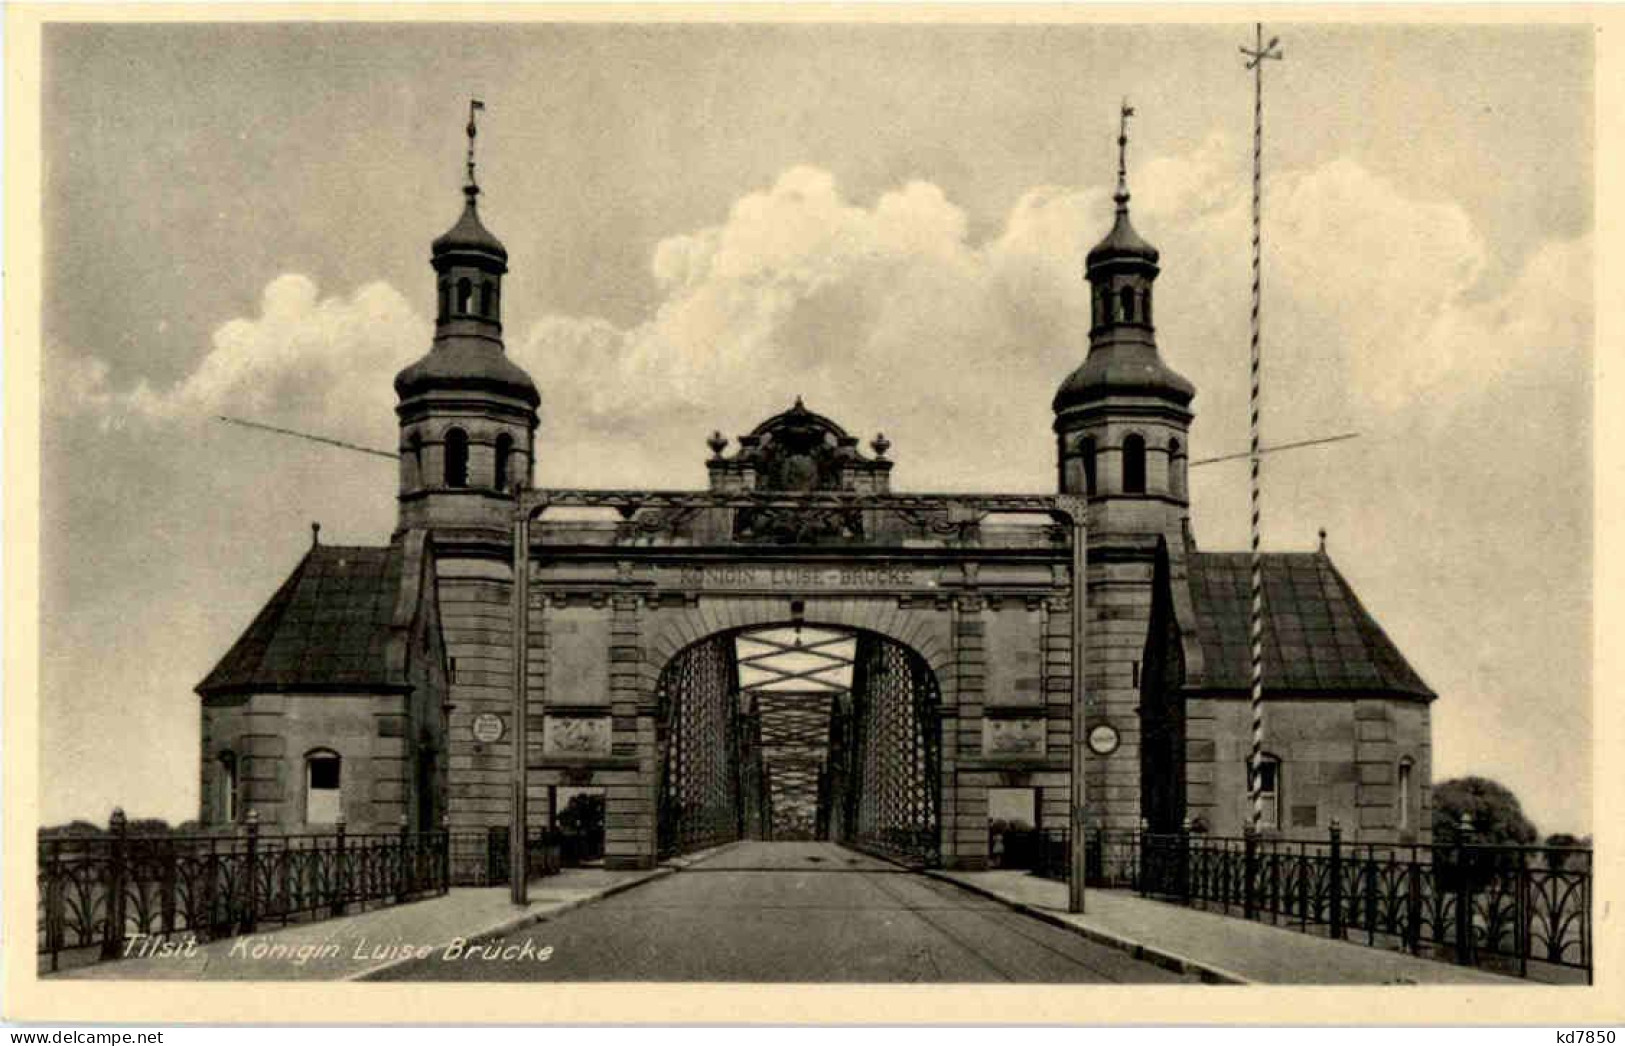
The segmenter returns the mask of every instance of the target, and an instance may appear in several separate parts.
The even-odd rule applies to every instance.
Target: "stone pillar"
[[[606,782],[606,813],[605,868],[653,868],[657,857],[656,811],[658,800],[658,754],[656,749],[653,695],[645,695],[643,671],[642,598],[632,593],[623,593],[612,596],[609,658],[613,756],[636,758],[636,770],[599,773]]]
[[[1391,838],[1395,828],[1394,807],[1394,784],[1397,756],[1387,702],[1379,699],[1354,701],[1354,747],[1356,766],[1355,801],[1357,812],[1356,841],[1382,841]]]
[[[288,788],[290,771],[285,730],[285,697],[280,694],[256,694],[250,699],[246,716],[246,727],[239,756],[239,770],[243,811],[239,811],[239,819],[245,818],[247,809],[257,810],[261,824],[294,828],[300,825],[302,813],[297,795]]]
[[[982,746],[983,714],[986,698],[985,599],[974,592],[956,597],[953,607],[951,631],[956,694],[955,747],[958,758],[974,758],[986,756]],[[952,812],[943,825],[945,864],[953,868],[977,870],[987,867],[987,791],[984,776],[960,773],[956,776]]]

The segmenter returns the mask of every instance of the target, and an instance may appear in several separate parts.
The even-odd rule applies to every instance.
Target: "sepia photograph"
[[[37,687],[6,689],[37,769],[5,798],[14,888],[33,854],[34,933],[11,919],[9,976],[89,1020],[98,993],[148,987],[140,1012],[182,1021],[211,982],[328,986],[335,999],[404,1000],[393,1021],[459,1012],[460,985],[522,982],[578,1001],[598,987],[997,985],[1175,987],[1188,1006],[1226,986],[1429,988],[1504,1015],[1532,987],[1594,1006],[1603,902],[1593,836],[1620,813],[1600,804],[1593,693],[1598,29],[1577,9],[1482,21],[1232,10],[1198,23],[1095,10],[575,9],[271,12],[244,5],[160,17],[37,9],[37,247],[28,264],[37,355],[37,599]],[[7,397],[29,380],[8,332]]]

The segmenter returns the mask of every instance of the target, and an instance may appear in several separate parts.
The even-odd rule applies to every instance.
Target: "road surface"
[[[380,974],[382,980],[553,981],[902,982],[1179,983],[1181,976],[1030,917],[968,891],[826,843],[747,843],[730,847],[677,873],[517,931],[468,958],[441,954]],[[533,895],[546,893],[546,879],[532,884]]]

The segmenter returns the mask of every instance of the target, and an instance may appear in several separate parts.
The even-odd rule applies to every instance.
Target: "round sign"
[[[1119,735],[1117,729],[1107,723],[1100,723],[1091,727],[1088,732],[1087,738],[1090,749],[1095,753],[1101,755],[1109,755],[1117,749],[1119,742]]]
[[[492,713],[482,713],[474,718],[472,725],[472,732],[475,739],[482,743],[492,743],[500,740],[504,733],[505,725],[501,717]]]

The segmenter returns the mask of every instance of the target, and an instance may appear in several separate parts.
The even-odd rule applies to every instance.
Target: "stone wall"
[[[292,832],[313,827],[305,819],[305,757],[314,750],[330,750],[341,756],[341,802],[350,831],[396,831],[407,811],[411,764],[410,723],[404,694],[303,694],[259,693],[229,703],[219,700],[205,704],[203,711],[202,819],[218,824],[223,814],[216,802],[220,790],[221,752],[236,754],[239,778],[239,820],[254,809],[260,824]]]
[[[1280,760],[1280,825],[1275,834],[1293,838],[1319,838],[1336,818],[1349,841],[1401,841],[1395,784],[1400,760],[1412,759],[1411,831],[1404,836],[1426,842],[1429,835],[1431,758],[1429,709],[1422,701],[1354,694],[1348,698],[1278,696],[1266,698],[1264,751]],[[1196,698],[1188,701],[1187,781],[1190,817],[1202,817],[1213,834],[1239,835],[1251,820],[1247,764],[1251,749],[1251,706],[1247,695]]]

